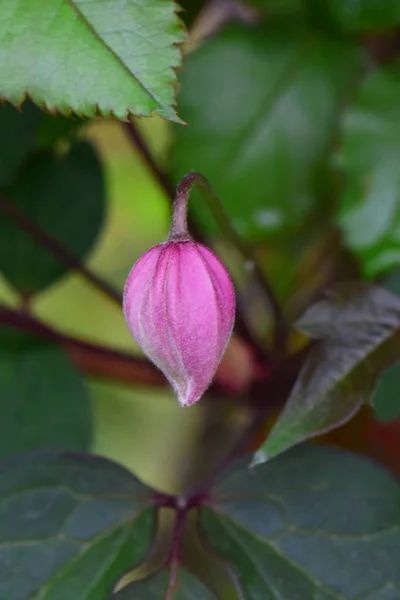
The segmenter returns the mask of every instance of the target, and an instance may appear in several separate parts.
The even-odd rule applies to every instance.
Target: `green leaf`
[[[175,575],[175,584],[169,571],[165,569],[145,580],[135,582],[127,586],[117,593],[112,596],[112,600],[210,600],[216,600],[214,593],[210,590],[193,575],[181,567]]]
[[[0,470],[0,600],[108,600],[114,586],[122,574],[144,557],[152,538],[155,509],[148,507],[152,492],[119,465],[98,457],[68,453],[46,454],[41,453],[34,455],[25,455],[2,464]]]
[[[400,365],[396,364],[389,368],[382,376],[379,380],[372,399],[375,415],[379,421],[391,421],[400,418]]]
[[[332,20],[344,30],[349,32],[368,31],[376,32],[394,28],[400,24],[400,3],[396,0],[328,0],[327,5],[327,12]]]
[[[363,284],[341,284],[331,291],[327,297],[308,309],[298,324],[301,330],[311,336],[322,340],[310,352],[285,407],[260,450],[256,453],[255,462],[263,462],[297,443],[341,425],[350,419],[364,402],[370,400],[378,378],[388,366],[398,361],[400,357],[400,299],[384,289]]]
[[[173,121],[180,122],[173,107],[176,78],[175,70],[180,64],[181,57],[178,44],[184,41],[185,35],[177,14],[177,6],[172,1],[146,0],[104,0],[100,3],[86,0],[10,0],[2,9],[0,24],[0,95],[19,105],[27,93],[35,103],[68,115],[72,111],[82,116],[94,117],[98,114],[126,119],[134,115],[149,116],[155,113]]]
[[[272,17],[278,16],[299,15],[305,12],[305,0],[247,0],[247,3],[252,5],[267,15],[265,16]]]
[[[180,15],[181,19],[185,23],[186,27],[190,28],[196,21],[204,7],[204,0],[179,0],[179,6],[181,7],[182,11]]]
[[[39,148],[48,148],[53,146],[60,141],[69,140],[78,133],[79,129],[86,123],[86,120],[74,117],[66,117],[62,115],[53,115],[42,112],[37,134],[37,144]]]
[[[1,326],[0,331],[0,456],[48,447],[78,450],[88,450],[91,442],[92,418],[89,393],[81,376],[60,348],[54,344],[38,342],[33,338]]]
[[[371,277],[400,264],[400,175],[398,167],[400,156],[400,106],[398,100],[400,93],[400,63],[395,66],[375,71],[364,81],[353,102],[345,114],[343,128],[343,147],[339,159],[346,176],[346,183],[337,220],[344,233],[346,243],[358,256],[365,274]]]
[[[262,238],[273,232],[299,224],[315,204],[319,185],[326,184],[327,157],[332,143],[340,98],[355,70],[359,55],[353,46],[343,41],[319,37],[300,28],[289,29],[231,26],[210,40],[187,58],[182,79],[182,89],[179,95],[180,110],[189,127],[175,129],[175,141],[172,153],[172,167],[177,180],[194,168],[203,173],[213,184],[227,209],[238,232],[248,238]],[[215,224],[201,202],[194,201],[191,206],[202,223],[215,233]]]
[[[8,103],[0,107],[0,133],[2,141],[0,148],[0,185],[10,184],[22,163],[37,146],[44,147],[49,147],[61,139],[69,138],[71,134],[85,122],[81,119],[71,119],[58,115],[57,117],[43,112],[30,101],[25,101],[19,110]]]
[[[47,150],[34,156],[15,183],[0,190],[0,194],[13,203],[34,223],[57,240],[67,249],[77,257],[83,258],[93,246],[103,222],[105,210],[105,195],[103,177],[100,163],[94,148],[87,142],[74,143],[67,155],[61,156]],[[46,249],[40,246],[36,240],[8,219],[3,217],[0,221],[0,269],[8,280],[18,291],[26,296],[32,295],[47,287],[68,271],[68,267]]]
[[[251,470],[244,464],[231,470],[213,491],[209,508],[202,509],[202,524],[205,529],[208,544],[235,568],[245,600],[397,600],[400,596],[400,572],[398,568],[398,557],[400,553],[400,486],[394,478],[368,459],[332,448],[311,445],[297,448],[266,464]]]
[[[400,3],[396,0],[326,0],[322,2],[318,0],[248,0],[253,5],[263,12],[267,17],[284,16],[306,17],[309,22],[334,26],[346,32],[372,31],[377,32],[394,28],[400,24]]]
[[[400,297],[400,269],[396,267],[396,269],[392,271],[387,275],[381,279],[380,284],[386,289],[396,295]]]
[[[26,103],[22,113],[10,104],[0,107],[0,133],[1,137],[0,154],[0,186],[9,183],[15,175],[20,165],[35,145],[35,136],[39,121],[41,117],[41,111],[31,103]]]

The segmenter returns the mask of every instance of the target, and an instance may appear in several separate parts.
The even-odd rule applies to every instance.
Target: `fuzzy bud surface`
[[[188,239],[178,240],[169,240],[150,249],[136,262],[129,275],[125,287],[123,304],[125,318],[131,333],[143,351],[164,374],[174,388],[181,406],[190,406],[199,400],[211,383],[230,337],[234,323],[235,309],[235,294],[228,272],[214,253],[205,246]]]

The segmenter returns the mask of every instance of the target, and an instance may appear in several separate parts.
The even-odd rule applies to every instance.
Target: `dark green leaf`
[[[394,28],[400,24],[400,3],[396,0],[328,0],[326,9],[332,21],[338,25],[344,30],[349,31],[369,31],[376,32],[383,30]],[[316,4],[318,0],[313,0]]]
[[[303,446],[289,452],[265,465],[250,469],[244,464],[232,470],[216,487],[211,498],[210,508],[203,509],[202,524],[206,531],[208,544],[234,567],[247,600],[397,600],[400,596],[400,572],[398,566],[398,557],[400,553],[400,486],[394,478],[368,459],[331,448],[316,446]]]
[[[175,585],[171,579],[169,571],[165,570],[160,572],[145,580],[136,582],[127,586],[113,596],[112,600],[212,600],[216,600],[216,596],[202,583],[193,575],[181,567],[176,574]]]
[[[297,225],[314,205],[318,187],[315,181],[325,182],[328,152],[331,146],[340,98],[356,67],[358,53],[352,45],[317,36],[301,29],[255,28],[233,26],[220,33],[189,56],[185,65],[179,102],[181,112],[189,127],[175,129],[175,140],[172,156],[173,170],[177,180],[193,169],[201,171],[214,185],[228,211],[238,232],[248,238],[263,237],[272,232]],[[215,225],[202,203],[193,201],[192,206],[196,214],[210,230],[215,231]]]
[[[324,2],[316,0],[247,0],[263,12],[267,17],[284,16],[307,17],[308,21],[330,25],[347,32],[369,31],[376,32],[384,30],[393,29],[400,24],[400,3],[396,0],[324,0]]]
[[[396,295],[400,297],[400,269],[396,268],[395,270],[391,272],[380,281],[381,285],[386,289]]]
[[[23,108],[23,112],[18,111],[17,109],[9,104],[0,107],[0,133],[1,137],[0,152],[0,185],[4,185],[11,182],[17,170],[22,162],[34,147],[36,141],[35,137],[38,125],[42,114],[40,110],[31,103],[26,103]]]
[[[122,574],[143,558],[151,542],[155,509],[148,507],[152,492],[120,466],[105,459],[81,454],[60,453],[51,455],[42,454],[28,455],[3,463],[0,470],[0,600],[108,600],[114,586]]]
[[[81,376],[58,346],[47,343],[39,343],[32,338],[3,327],[0,330],[0,456],[47,447],[82,450],[86,450],[90,447],[92,422],[89,393]]]
[[[51,147],[59,141],[71,138],[84,125],[86,121],[72,116],[68,118],[62,115],[55,116],[42,112],[42,116],[39,125],[37,135],[37,144],[39,148],[47,148]]]
[[[178,44],[184,40],[185,35],[177,14],[177,7],[172,1],[144,0],[103,0],[97,3],[84,0],[70,0],[64,3],[57,0],[12,0],[3,6],[0,24],[0,95],[15,103],[20,103],[27,93],[38,104],[68,115],[73,111],[79,115],[92,117],[99,113],[105,116],[114,115],[123,120],[133,115],[149,116],[156,113],[174,121],[180,122],[173,108],[176,78],[175,69],[180,65],[180,51]]]
[[[7,103],[0,107],[0,133],[2,142],[0,148],[0,185],[5,185],[11,182],[15,177],[18,169],[32,151],[37,147],[50,147],[59,140],[69,138],[71,134],[84,123],[83,119],[67,118],[60,115],[56,117],[42,111],[31,102],[26,100],[19,109]]]
[[[49,151],[45,151],[33,157],[16,183],[0,190],[4,196],[26,214],[29,219],[55,238],[77,257],[83,257],[88,253],[97,237],[104,218],[105,202],[103,178],[100,162],[92,146],[85,141],[73,145],[67,155],[59,156]],[[33,237],[21,230],[7,218],[1,218],[0,223],[0,269],[12,285],[24,295],[29,296],[44,289],[67,272],[68,267],[37,243]]]
[[[400,365],[396,364],[389,368],[382,376],[378,382],[372,400],[376,417],[381,421],[388,421],[396,419],[400,417]]]
[[[274,16],[279,16],[298,15],[303,13],[305,9],[305,0],[247,0],[247,2],[265,13],[267,17]]]
[[[370,399],[379,376],[390,365],[398,361],[400,357],[400,299],[384,289],[362,284],[340,284],[327,297],[308,309],[298,325],[305,333],[322,341],[311,350],[287,403],[267,439],[256,455],[255,462],[263,462],[297,443],[338,426],[350,419],[362,404]]]
[[[372,276],[384,271],[400,263],[400,174],[398,168],[400,157],[400,63],[398,65],[376,71],[366,79],[345,115],[343,130],[343,145],[340,161],[346,175],[346,185],[342,199],[337,221],[343,230],[347,244],[359,257],[366,276]]]
[[[195,22],[201,12],[207,3],[207,0],[180,0],[179,5],[182,9],[182,11],[180,15],[182,19],[187,27],[191,27]]]

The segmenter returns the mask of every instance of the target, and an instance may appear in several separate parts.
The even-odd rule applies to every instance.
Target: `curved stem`
[[[187,225],[187,206],[191,188],[194,184],[201,193],[223,234],[237,249],[245,261],[252,265],[252,269],[258,281],[260,287],[268,300],[274,320],[274,349],[278,358],[285,356],[287,332],[283,314],[279,303],[268,281],[264,275],[252,248],[245,243],[232,225],[231,220],[210,182],[199,172],[191,172],[185,176],[177,186],[173,207],[173,215],[169,240],[185,239],[189,237]]]
[[[191,186],[197,181],[192,179],[189,174],[181,180],[176,189],[176,194],[173,203],[172,219],[170,231],[168,238],[170,240],[188,239],[190,237],[188,231],[187,208]]]

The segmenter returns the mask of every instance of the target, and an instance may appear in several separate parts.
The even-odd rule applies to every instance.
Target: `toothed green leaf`
[[[104,0],[97,2],[86,0],[8,0],[1,3],[0,20],[0,96],[18,104],[28,95],[38,104],[65,114],[72,112],[89,117],[98,114],[126,119],[133,115],[149,116],[155,113],[173,121],[180,122],[173,107],[176,78],[175,71],[181,60],[178,44],[184,40],[185,34],[177,13],[178,6],[166,0]]]

